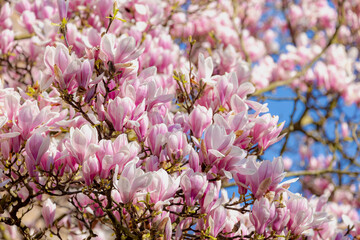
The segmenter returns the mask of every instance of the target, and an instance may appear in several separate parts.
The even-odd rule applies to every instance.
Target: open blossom
[[[62,89],[71,89],[74,83],[73,80],[78,71],[80,71],[81,65],[80,60],[76,58],[75,54],[70,55],[68,50],[66,46],[60,43],[55,47],[47,46],[45,52],[44,61],[47,68],[53,72],[56,81]]]
[[[124,168],[119,178],[117,177],[119,169],[118,166],[116,167],[113,179],[114,185],[120,195],[121,203],[128,203],[133,201],[137,193],[147,187],[151,184],[152,177],[152,173],[144,173],[144,171],[138,168],[136,168],[136,164],[135,160],[128,163]]]
[[[100,45],[100,57],[105,62],[111,61],[114,65],[116,69],[123,67],[125,63],[129,62],[138,58],[143,51],[143,49],[136,49],[136,43],[134,37],[121,37],[120,39],[116,40],[114,35],[106,34],[102,38]]]
[[[284,122],[278,125],[278,117],[273,117],[272,118],[270,114],[266,114],[255,120],[255,125],[252,131],[253,131],[253,135],[254,137],[253,142],[259,144],[259,147],[264,150],[268,148],[271,144],[275,143],[281,140],[284,135],[279,136],[280,133],[284,126]]]
[[[206,109],[205,107],[201,106],[195,106],[194,110],[190,113],[189,118],[189,122],[191,129],[193,133],[196,138],[200,138],[202,135],[204,130],[211,124],[212,120],[212,109]]]
[[[325,222],[330,221],[325,213],[315,213],[315,209],[311,206],[308,200],[298,195],[291,194],[289,200],[288,199],[286,205],[290,213],[290,218],[287,227],[295,234],[300,235],[305,231],[309,229],[314,228]]]
[[[113,100],[110,101],[108,105],[108,110],[107,114],[114,127],[116,131],[122,131],[124,125],[132,119],[133,113],[136,107],[133,101],[133,100],[128,97],[122,98],[118,97]]]
[[[98,142],[98,136],[97,132],[95,128],[90,127],[90,125],[84,124],[80,129],[78,128],[75,129],[73,128],[70,129],[70,136],[69,140],[65,143],[65,145],[68,150],[80,165],[86,158],[87,158],[93,154],[99,149]]]
[[[273,221],[276,214],[275,208],[274,204],[270,204],[269,200],[264,197],[259,200],[255,200],[255,202],[253,206],[252,213],[250,216],[250,220],[254,225],[256,232],[260,234],[264,234],[265,230],[266,227]]]
[[[53,223],[55,215],[56,205],[56,204],[51,201],[49,197],[46,201],[45,200],[43,206],[42,210],[42,214],[45,222],[46,227],[51,227]]]
[[[168,204],[170,204],[169,200],[171,200],[174,196],[179,187],[180,181],[180,177],[174,177],[170,175],[163,169],[159,169],[158,171],[154,172],[154,174],[152,174],[152,179],[150,184],[147,188],[147,190],[150,194],[150,201],[156,205],[155,208],[159,208],[163,205]]]
[[[248,183],[252,192],[257,199],[264,195],[268,191],[275,191],[279,184],[285,176],[284,170],[284,166],[283,162],[281,158],[275,158],[272,162],[268,160],[261,162],[259,166],[255,166],[257,169],[255,173],[251,175],[247,176]]]
[[[84,178],[87,185],[90,185],[94,179],[95,176],[98,175],[100,169],[99,168],[99,163],[97,158],[95,157],[90,157],[90,158],[84,161],[82,169]]]
[[[6,29],[2,31],[1,30],[0,41],[0,53],[2,54],[6,54],[10,51],[12,46],[13,46],[14,36],[14,32],[12,30]]]
[[[180,181],[180,185],[183,190],[185,194],[185,199],[186,203],[190,206],[193,206],[197,200],[198,200],[202,197],[205,192],[208,182],[204,173],[197,173],[190,169],[182,177]]]
[[[35,128],[39,126],[45,122],[47,118],[51,117],[49,110],[49,108],[45,107],[40,110],[36,102],[30,101],[28,100],[19,108],[17,118],[17,125],[21,130],[21,134],[24,139],[30,137],[31,133]]]
[[[208,220],[206,225],[209,227],[210,227],[210,233],[212,236],[216,236],[222,231],[225,226],[227,219],[226,211],[224,207],[221,205],[217,207],[213,209],[212,209],[208,215]]]
[[[219,159],[225,156],[225,155],[230,149],[235,139],[235,134],[231,133],[227,134],[224,128],[218,125],[210,125],[205,131],[203,143],[204,143],[204,149],[202,149],[201,155],[202,161],[209,165],[211,165]]]
[[[46,151],[48,150],[50,142],[50,138],[49,137],[45,137],[42,135],[38,133],[37,133],[33,135],[27,140],[26,147],[25,147],[27,154],[32,161],[37,165],[40,163],[40,160]]]
[[[357,109],[360,102],[359,72],[360,18],[359,0],[334,1],[322,0],[284,1],[249,0],[245,1],[161,0],[19,0],[0,2],[0,194],[1,236],[13,239],[37,239],[51,235],[64,236],[69,239],[262,239],[346,240],[360,235],[359,207],[360,202],[356,148]],[[291,109],[284,109],[279,116],[273,115],[273,99],[294,103],[293,113],[286,125],[283,120]],[[285,176],[301,176],[298,186],[289,186],[298,179],[283,181]],[[42,217],[28,219],[40,205]],[[303,196],[292,191],[301,184]],[[277,152],[284,156],[262,160]],[[300,163],[295,155],[285,159],[293,151],[300,154]],[[280,142],[284,132],[288,132],[289,138]],[[58,208],[59,218],[54,217]],[[284,173],[291,169],[297,172]]]

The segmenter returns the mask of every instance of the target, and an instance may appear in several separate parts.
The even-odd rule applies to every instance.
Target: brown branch
[[[323,170],[307,170],[294,172],[290,172],[286,173],[286,177],[303,176],[313,176],[327,174],[338,174],[352,176],[356,176],[360,175],[360,172],[355,172],[342,170],[336,169],[325,169]]]

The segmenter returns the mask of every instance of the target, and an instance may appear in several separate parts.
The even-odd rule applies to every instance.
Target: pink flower
[[[282,207],[278,206],[276,209],[276,216],[272,224],[272,229],[278,232],[279,234],[285,228],[287,224],[290,219],[290,212],[286,207]]]
[[[45,153],[48,150],[50,142],[50,138],[48,137],[43,137],[40,133],[36,133],[30,137],[27,142],[25,147],[26,151],[27,154],[32,161],[37,165],[41,162],[40,161],[41,158]]]
[[[20,20],[21,18],[21,21],[22,25],[26,28],[29,33],[32,33],[33,31],[33,24],[35,23],[36,19],[36,17],[34,13],[30,11],[26,10],[22,13]]]
[[[284,166],[283,162],[281,158],[275,158],[272,162],[268,160],[261,162],[259,167],[255,166],[257,170],[254,174],[247,177],[248,182],[251,190],[254,195],[257,199],[261,198],[267,191],[275,191],[279,184],[285,176],[284,170]]]
[[[0,26],[4,27],[5,28],[11,28],[12,22],[10,18],[12,14],[12,11],[9,2],[7,2],[1,7],[0,14]]]
[[[169,212],[163,211],[162,213],[154,217],[151,222],[152,222],[152,226],[156,226],[157,231],[161,233],[163,233],[164,237],[161,239],[167,240],[171,240],[172,238],[172,227],[171,218],[168,216],[170,215]]]
[[[5,114],[9,120],[14,121],[14,117],[18,114],[18,110],[20,106],[20,98],[18,95],[8,94],[6,95],[5,95],[3,100],[4,102]]]
[[[40,125],[45,121],[46,117],[49,117],[48,112],[49,108],[44,108],[40,111],[36,102],[32,102],[28,100],[20,107],[17,118],[17,123],[18,127],[22,130],[21,132],[22,136],[24,139],[28,138],[30,134],[36,127]]]
[[[76,75],[76,79],[79,87],[84,88],[82,89],[87,89],[93,72],[93,67],[94,62],[92,61],[86,60],[81,64],[81,68],[80,70]]]
[[[69,3],[71,1],[67,0],[68,1],[64,0],[57,0],[58,9],[59,13],[59,20],[60,22],[64,20],[62,19],[67,19],[67,15]]]
[[[72,155],[76,160],[78,164],[82,164],[84,160],[93,154],[99,149],[98,142],[98,135],[96,129],[87,124],[84,124],[80,129],[76,128],[70,128],[70,138],[65,144],[65,146]]]
[[[111,61],[114,65],[116,70],[122,67],[124,62],[126,63],[136,59],[143,53],[143,49],[140,50],[136,49],[136,43],[134,37],[126,37],[123,35],[117,40],[115,40],[115,35],[106,34],[101,38],[100,49],[100,58],[105,62]]]
[[[116,131],[122,131],[124,126],[128,121],[132,119],[132,116],[136,106],[132,99],[128,97],[123,98],[117,97],[113,100],[110,100],[108,105],[107,112],[108,119],[111,121]]]
[[[147,188],[151,183],[153,177],[151,173],[144,173],[144,171],[139,168],[136,168],[136,161],[130,161],[124,168],[118,180],[118,173],[120,167],[116,166],[115,171],[113,178],[114,186],[120,194],[121,202],[126,203],[132,202],[138,194],[138,192],[143,190]]]
[[[110,11],[112,10],[113,4],[114,1],[110,0],[105,0],[103,1],[98,1],[94,4],[96,4],[96,8],[95,8],[100,16],[102,17],[100,18],[105,18],[107,16],[111,13]]]
[[[147,82],[146,87],[146,91],[145,100],[146,110],[149,111],[156,106],[169,102],[174,98],[173,94],[167,94],[167,90],[158,85],[154,78],[152,80]]]
[[[125,165],[129,162],[135,158],[140,151],[140,147],[138,143],[136,142],[129,142],[131,143],[126,143],[126,145],[121,147],[121,149],[116,149],[116,148],[115,144],[110,147],[114,148],[114,153],[107,155],[103,156],[102,154],[97,154],[98,159],[102,159],[100,162],[100,177],[103,178],[108,178],[109,174],[110,174],[110,170],[114,169],[116,166],[118,167],[120,172],[123,171]],[[121,135],[125,136],[127,135],[123,134]]]
[[[16,129],[6,129],[6,127],[4,127],[4,125],[6,126],[8,119],[6,116],[2,116],[1,118],[0,116],[0,129],[2,129],[0,132],[0,140],[1,138],[0,144],[1,154],[2,154],[4,159],[6,159],[9,157],[11,145],[11,138],[15,138],[22,134],[16,131]]]
[[[254,204],[253,205],[252,212],[250,216],[250,220],[254,226],[257,233],[260,234],[264,234],[265,232],[266,227],[273,221],[276,214],[275,204],[270,204],[269,200],[264,197],[259,200],[255,200]]]
[[[236,134],[236,138],[234,144],[234,145],[239,147],[243,149],[247,148],[251,140],[249,137],[251,128],[254,126],[254,122],[249,122],[249,118],[247,113],[247,109],[246,111],[242,111],[238,114],[234,114],[233,112],[226,115],[225,117],[219,114],[214,115],[214,120],[215,124],[219,125],[225,128],[226,132],[229,133],[233,132]],[[244,107],[247,106],[242,100],[237,103],[242,103]],[[240,99],[237,95],[235,99]],[[240,108],[239,104],[236,105]]]
[[[291,5],[289,9],[289,13],[288,13],[290,17],[290,21],[294,24],[294,23],[298,23],[303,17],[304,13],[300,6],[299,6],[295,4],[291,4]]]
[[[47,227],[51,227],[53,223],[55,215],[56,205],[48,198],[44,203],[43,205],[42,212],[43,217],[45,222],[45,224]]]
[[[0,54],[7,54],[11,49],[13,45],[14,37],[14,33],[12,30],[6,29],[2,31],[0,35]]]
[[[293,160],[291,158],[287,157],[283,157],[284,167],[285,170],[288,171],[289,171],[293,163]]]
[[[210,212],[208,215],[208,220],[207,224],[210,228],[210,235],[211,235],[215,237],[224,229],[227,219],[227,210],[221,205],[212,210]]]
[[[350,133],[348,124],[346,122],[342,122],[341,125],[341,134],[343,138],[346,138],[350,136]]]
[[[240,173],[233,173],[233,175],[235,182],[238,187],[238,193],[241,195],[245,195],[247,192],[248,191],[247,176]]]
[[[170,204],[169,200],[174,197],[175,194],[179,187],[180,181],[180,177],[175,177],[170,175],[163,169],[159,169],[159,170],[153,173],[152,175],[152,179],[151,183],[147,188],[147,190],[150,194],[150,201],[155,204],[155,209],[159,209],[165,204]]]
[[[165,144],[165,139],[164,135],[168,132],[167,126],[166,125],[162,123],[163,124],[158,124],[151,127],[149,131],[149,134],[147,140],[149,146],[151,150],[154,155],[159,155],[161,151],[163,144]]]
[[[189,165],[191,169],[195,172],[201,172],[201,169],[199,160],[199,156],[197,152],[192,148],[191,147],[189,154]]]
[[[205,191],[204,196],[200,201],[201,211],[202,213],[206,213],[210,212],[213,208],[214,206],[218,204],[219,195],[221,187],[221,181],[217,181],[215,182],[209,182]]]
[[[284,122],[278,125],[278,121],[279,117],[277,116],[272,118],[270,114],[265,114],[255,120],[255,125],[252,130],[253,139],[253,143],[258,143],[259,147],[261,150],[265,150],[271,145],[279,141],[283,138],[285,134],[279,136],[283,128],[284,124]]]
[[[197,105],[190,114],[189,117],[189,123],[192,131],[195,137],[198,138],[202,137],[203,131],[211,124],[212,120],[212,110],[211,108],[207,109],[208,108],[198,105]]]
[[[235,146],[233,146],[226,154],[224,157],[214,162],[217,172],[220,176],[224,176],[229,179],[233,178],[232,173],[233,172],[241,173],[245,175],[253,174],[255,170],[247,167],[245,166],[248,160],[246,157],[247,153],[247,152],[240,148]]]
[[[215,82],[211,77],[213,73],[213,62],[211,57],[209,57],[205,59],[203,54],[200,53],[199,55],[198,62],[198,80],[199,82],[201,78],[203,82],[214,86]]]
[[[287,225],[288,228],[293,234],[298,235],[302,234],[305,231],[312,228],[315,228],[324,223],[329,221],[329,218],[325,212],[321,212],[315,213],[315,209],[310,205],[307,199],[299,195],[291,194],[289,199],[286,201],[286,205],[290,212],[290,219]]]
[[[199,173],[195,172],[191,169],[189,169],[182,177],[180,181],[180,185],[182,189],[184,192],[186,204],[190,206],[194,206],[195,202],[201,198],[205,192],[206,188],[207,188],[208,182],[205,174],[203,173]]]
[[[168,134],[167,139],[167,143],[166,148],[167,146],[168,153],[170,157],[174,156],[177,159],[183,157],[188,154],[189,148],[190,147],[187,141],[186,134],[181,131],[176,131]]]
[[[92,182],[95,179],[93,178],[99,174],[99,162],[97,158],[92,156],[83,162],[82,170],[84,179],[85,179],[85,184],[89,186]]]
[[[54,75],[55,80],[57,81],[61,89],[67,89],[72,86],[72,81],[77,72],[80,71],[81,63],[79,59],[78,60],[74,54],[70,56],[68,48],[64,45],[58,42],[56,48],[48,46],[46,47],[44,55],[44,61],[46,66],[51,70]]]
[[[221,158],[225,157],[226,152],[229,151],[235,139],[235,134],[231,133],[230,134],[226,134],[226,132],[224,128],[218,125],[213,124],[215,125],[211,125],[205,130],[204,141],[204,145],[205,149],[202,149],[201,154],[201,160],[207,164],[208,165],[212,165],[218,160]]]

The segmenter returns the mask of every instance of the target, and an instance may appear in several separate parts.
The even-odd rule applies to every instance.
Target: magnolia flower
[[[143,49],[136,49],[136,43],[134,37],[127,37],[124,35],[118,39],[115,39],[115,36],[110,34],[106,34],[101,38],[100,49],[100,58],[105,62],[111,61],[114,65],[115,69],[128,66],[123,64],[136,59],[143,53]]]
[[[27,154],[32,161],[37,165],[41,162],[40,161],[41,158],[48,149],[50,144],[50,139],[49,137],[45,137],[38,133],[36,133],[30,137],[27,142],[25,147],[26,151]]]
[[[212,210],[210,212],[208,215],[208,222],[207,224],[210,228],[210,234],[215,237],[216,236],[222,231],[225,226],[227,219],[227,212],[225,208],[221,205]]]
[[[59,85],[61,89],[67,89],[73,85],[72,81],[74,77],[81,68],[81,62],[74,54],[70,55],[67,47],[61,43],[57,43],[56,48],[54,47],[47,46],[45,50],[44,57],[44,62],[48,69],[50,69],[54,75],[55,79]]]
[[[199,55],[198,62],[198,75],[199,81],[201,78],[203,82],[208,84],[213,85],[216,83],[212,78],[213,70],[213,62],[211,57],[208,57],[205,59],[203,54],[200,53]]]
[[[47,227],[51,227],[53,223],[55,215],[56,205],[56,204],[51,201],[49,197],[44,203],[43,205],[42,212],[43,217],[45,222],[45,224]]]
[[[62,19],[67,19],[67,16],[68,8],[70,0],[57,0],[58,9],[59,13],[59,18],[60,22],[64,20]]]
[[[12,30],[6,29],[2,31],[1,30],[0,39],[0,54],[7,54],[8,52],[12,47],[14,43],[14,33]]]
[[[264,234],[265,232],[266,227],[272,222],[276,214],[275,208],[275,204],[270,204],[269,200],[264,197],[259,200],[255,200],[250,217],[250,220],[254,226],[257,233],[260,234]]]
[[[91,77],[93,72],[93,67],[94,61],[85,60],[85,61],[81,63],[81,67],[79,72],[76,75],[76,79],[79,87],[83,88],[85,90],[87,89],[90,82]]]
[[[94,179],[95,176],[99,174],[99,162],[97,158],[95,157],[91,157],[84,161],[83,165],[82,170],[86,185],[90,185]]]
[[[113,100],[110,100],[108,105],[106,115],[107,113],[108,118],[112,123],[116,131],[122,131],[125,124],[130,120],[132,120],[133,113],[136,107],[134,102],[131,98],[127,97],[123,98],[117,97]]]
[[[289,193],[289,198],[286,202],[286,206],[290,213],[290,217],[289,221],[287,225],[288,229],[293,233],[297,235],[301,234],[307,230],[315,228],[319,226],[324,223],[329,222],[330,218],[327,213],[323,212],[318,212],[312,207],[307,199],[296,194]]]
[[[233,133],[227,134],[224,128],[218,125],[214,124],[211,125],[205,130],[203,142],[201,146],[201,155],[202,161],[209,165],[213,165],[217,161],[225,157],[225,156],[231,149],[231,147],[235,140],[235,134]]]
[[[98,142],[98,135],[96,129],[87,124],[84,124],[80,129],[71,127],[70,130],[70,138],[65,144],[65,146],[75,159],[80,164],[87,158],[93,154],[99,149]]]
[[[190,146],[187,141],[186,134],[181,131],[176,131],[169,133],[167,136],[167,145],[166,145],[168,152],[169,156],[175,155],[175,158],[179,158],[183,156],[187,155],[187,154],[189,150]]]
[[[136,168],[136,160],[133,160],[126,165],[118,180],[118,176],[119,168],[117,165],[115,168],[115,172],[113,178],[114,187],[116,188],[120,195],[121,203],[127,203],[132,202],[138,194],[138,192],[143,190],[147,188],[151,183],[153,177],[151,173],[144,173],[144,171],[139,168]]]
[[[170,175],[163,169],[159,169],[159,170],[153,173],[152,176],[152,180],[150,184],[147,188],[147,190],[150,194],[150,201],[155,204],[155,208],[158,209],[163,205],[166,204],[170,204],[169,200],[173,198],[175,194],[179,187],[180,181],[180,177],[175,177]]]
[[[204,194],[208,184],[208,180],[206,179],[206,175],[203,173],[199,173],[195,172],[191,169],[189,169],[182,177],[180,181],[180,185],[181,187],[184,192],[186,204],[190,206],[193,206],[197,200],[199,200],[203,195]]]
[[[285,176],[284,170],[284,166],[282,158],[275,158],[272,162],[268,160],[261,162],[260,166],[257,167],[255,163],[252,164],[255,169],[257,169],[255,173],[251,175],[247,176],[247,180],[250,186],[250,188],[256,199],[258,199],[264,195],[268,191],[275,191],[279,184]]]
[[[252,130],[253,140],[254,143],[258,143],[260,149],[265,150],[271,145],[281,140],[285,135],[286,134],[279,135],[281,132],[284,126],[284,122],[278,124],[278,118],[279,120],[279,116],[273,117],[269,114],[265,114],[255,120],[255,125]]]
[[[211,124],[212,120],[212,108],[208,109],[202,106],[197,105],[190,114],[189,117],[189,124],[193,133],[196,138],[198,138],[202,137],[203,131]]]
[[[151,127],[149,131],[149,134],[147,140],[149,146],[151,150],[154,155],[159,155],[163,144],[165,144],[165,133],[169,132],[166,125],[162,123],[163,124],[158,124]]]

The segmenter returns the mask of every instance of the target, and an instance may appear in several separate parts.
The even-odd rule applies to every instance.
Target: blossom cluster
[[[206,8],[202,9],[201,1],[193,1],[186,12],[175,13],[172,17],[174,21],[171,31],[173,35],[182,38],[195,35],[202,42],[198,47],[197,52],[209,53],[209,49],[214,50],[213,56],[216,63],[215,70],[222,72],[236,71],[242,63],[237,60],[244,58],[254,69],[248,77],[258,88],[268,87],[271,83],[281,81],[290,82],[294,88],[305,90],[310,85],[315,85],[327,92],[336,92],[346,100],[347,104],[359,103],[359,85],[356,72],[359,71],[359,55],[358,51],[359,37],[358,33],[360,12],[358,8],[359,1],[334,1],[339,6],[335,9],[332,2],[324,0],[303,0],[298,3],[291,1],[279,1],[252,0],[235,3],[228,1],[214,1],[208,4]],[[291,36],[291,42],[282,42],[282,36],[287,30]],[[279,11],[274,14],[274,9],[286,9],[285,13]],[[274,61],[272,54],[278,54],[278,60]],[[306,68],[306,71],[298,72],[302,68]],[[317,60],[314,68],[310,68],[315,62]],[[344,47],[348,45],[353,47]]]
[[[41,239],[51,235],[61,239],[227,239],[347,239],[360,233],[359,213],[350,210],[341,212],[331,203],[327,203],[328,194],[309,199],[288,189],[297,179],[285,180],[284,163],[281,157],[260,161],[260,157],[269,147],[282,139],[284,123],[270,114],[267,105],[251,97],[259,88],[292,75],[296,68],[303,65],[318,53],[322,43],[301,44],[310,40],[299,34],[300,43],[285,53],[276,64],[267,54],[277,49],[273,42],[276,37],[270,26],[259,26],[258,8],[263,8],[265,1],[246,1],[234,7],[230,1],[212,2],[204,10],[201,1],[193,1],[185,12],[187,1],[120,1],[106,0],[66,1],[62,0],[34,1],[22,0],[1,4],[0,17],[0,157],[1,224],[5,230],[0,232],[0,236],[15,239]],[[337,80],[346,78],[349,83],[356,85],[351,74],[357,58],[357,52],[334,45],[328,48],[323,61],[317,62],[312,74],[303,75],[308,82],[313,77],[328,90],[348,92]],[[301,30],[301,25],[330,29],[336,25],[337,13],[327,5],[327,1],[320,1],[309,13],[304,10],[311,1],[304,1],[300,7],[290,7],[293,27]],[[229,197],[224,189],[232,181],[238,187],[238,196]],[[188,38],[187,53],[181,46],[181,38]],[[310,167],[317,168],[321,161],[311,159]],[[260,40],[254,36],[259,31],[264,31],[264,39]],[[250,18],[244,17],[239,9],[248,9]],[[349,103],[359,101],[348,95],[343,95]],[[330,15],[318,10],[320,6],[329,8]],[[339,61],[338,55],[344,56],[348,61]],[[237,25],[245,26],[239,33]],[[252,61],[259,63],[254,66],[248,64]],[[221,41],[221,46],[210,52]]]

